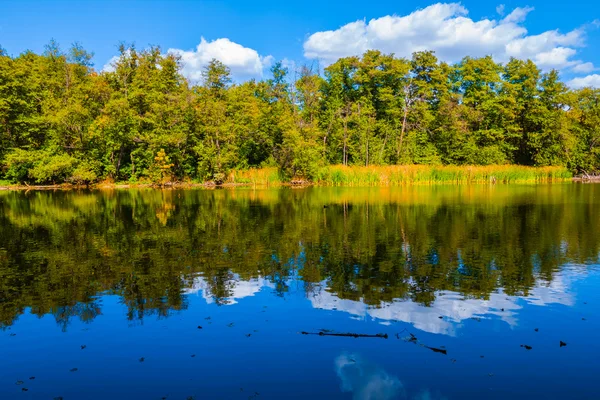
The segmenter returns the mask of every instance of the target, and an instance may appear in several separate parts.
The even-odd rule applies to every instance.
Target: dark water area
[[[600,185],[567,183],[550,185],[446,186],[397,188],[339,188],[200,190],[136,190],[45,192],[0,192],[0,399],[420,399],[599,399],[600,364]],[[367,336],[335,336],[343,332]]]

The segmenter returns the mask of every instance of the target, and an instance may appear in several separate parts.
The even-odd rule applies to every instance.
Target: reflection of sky
[[[471,318],[496,316],[513,327],[517,324],[517,312],[523,307],[520,303],[524,302],[539,306],[554,304],[570,305],[574,304],[574,298],[570,290],[573,280],[578,278],[572,272],[557,274],[551,283],[538,281],[528,297],[516,296],[507,296],[501,289],[496,293],[492,293],[487,300],[465,298],[460,294],[449,291],[444,291],[436,293],[436,299],[430,307],[425,306],[411,301],[400,301],[382,304],[380,308],[370,307],[360,301],[340,299],[334,294],[328,291],[323,283],[310,298],[313,307],[321,309],[343,311],[358,317],[369,317],[377,319],[385,325],[391,321],[402,321],[412,324],[415,328],[428,332],[455,336],[455,331],[462,321]]]
[[[365,360],[357,354],[348,354],[344,353],[335,359],[335,367],[336,373],[340,381],[341,390],[344,392],[351,392],[353,400],[390,400],[400,398],[404,398],[403,393],[403,385],[397,377],[389,374],[382,368]]]
[[[349,353],[345,352],[338,356],[334,361],[336,373],[340,381],[340,391],[352,393],[352,400],[391,400],[395,399],[428,400],[442,400],[446,398],[439,395],[434,395],[427,389],[422,390],[415,395],[409,395],[400,379],[387,371],[382,367],[366,359],[357,353]]]
[[[275,287],[272,283],[262,277],[245,280],[240,279],[239,274],[233,274],[233,278],[225,282],[225,284],[228,288],[231,295],[223,300],[227,304],[236,304],[238,300],[247,297],[253,296],[263,288],[271,288]],[[195,277],[191,286],[183,291],[183,294],[199,294],[206,300],[207,304],[213,303],[214,299],[207,282],[203,277]]]
[[[351,318],[358,319],[369,317],[377,320],[382,324],[387,325],[393,321],[400,321],[412,324],[416,328],[427,332],[455,336],[463,321],[473,318],[488,318],[494,316],[512,326],[517,326],[518,311],[526,304],[541,306],[552,304],[573,305],[575,301],[573,293],[570,289],[574,281],[583,277],[584,268],[567,266],[549,282],[538,280],[527,296],[508,296],[501,290],[490,294],[488,299],[465,298],[459,293],[448,291],[436,292],[436,299],[430,307],[410,301],[398,301],[391,303],[384,303],[378,308],[369,306],[361,301],[341,299],[327,289],[326,281],[322,283],[308,296],[312,307],[318,309],[341,311],[350,314]],[[231,280],[225,283],[229,289],[231,295],[225,299],[225,304],[236,304],[237,300],[254,295],[264,288],[274,288],[273,283],[262,277],[245,280],[240,279],[239,275],[234,274]],[[200,294],[209,305],[214,302],[209,286],[203,277],[196,277],[193,281],[192,286],[184,291],[185,294]]]

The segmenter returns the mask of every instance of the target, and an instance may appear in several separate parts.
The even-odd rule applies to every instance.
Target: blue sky
[[[275,60],[286,60],[286,64],[292,66],[318,59],[323,66],[341,56],[359,54],[367,48],[375,48],[405,56],[416,50],[427,48],[435,50],[442,59],[452,62],[466,55],[479,56],[490,54],[499,61],[505,61],[508,57],[531,58],[545,69],[558,68],[565,79],[574,86],[591,85],[600,87],[600,44],[600,31],[596,18],[600,18],[600,3],[592,0],[573,0],[567,3],[554,0],[500,0],[496,2],[470,1],[439,3],[428,1],[357,0],[249,1],[57,1],[14,1],[0,0],[0,45],[14,56],[27,49],[40,52],[51,37],[66,47],[77,40],[87,49],[95,53],[94,61],[97,69],[102,69],[116,53],[116,45],[122,41],[133,42],[140,48],[153,44],[181,54],[185,64],[184,73],[194,80],[209,58],[216,57],[229,65],[237,78],[256,77],[268,74],[269,65]]]

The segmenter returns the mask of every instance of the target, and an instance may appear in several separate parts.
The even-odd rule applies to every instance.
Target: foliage
[[[98,180],[98,174],[97,172],[99,168],[98,163],[88,162],[82,161],[75,169],[72,174],[68,181],[75,184],[80,185],[88,185]]]
[[[72,172],[75,167],[76,161],[73,157],[67,154],[51,155],[46,155],[46,156],[35,162],[33,166],[29,171],[29,176],[34,179],[36,183],[49,183],[64,182],[70,177]]]
[[[36,183],[59,183],[67,181],[76,166],[77,160],[68,154],[53,154],[49,151],[40,150],[36,151],[29,151],[20,149],[16,149],[7,155],[5,160],[6,172],[6,176],[15,181],[20,182],[34,181]]]
[[[229,181],[230,172],[265,167],[278,167],[278,179],[316,180],[327,165],[363,166],[420,165],[490,165],[561,166],[575,173],[600,172],[600,90],[588,88],[573,91],[560,81],[557,71],[541,71],[532,61],[512,59],[505,64],[496,63],[491,57],[465,58],[453,66],[439,61],[432,51],[415,52],[410,60],[371,50],[359,57],[343,57],[322,71],[310,65],[291,72],[279,62],[271,68],[271,77],[260,81],[235,82],[225,64],[214,59],[206,65],[199,82],[193,84],[182,75],[181,59],[175,54],[163,54],[157,46],[141,50],[123,43],[110,71],[97,72],[91,63],[92,55],[76,43],[65,52],[52,40],[41,55],[29,51],[14,57],[0,52],[0,178],[14,182],[57,183],[92,183],[99,180],[128,181],[148,180],[164,183],[165,179],[204,181]],[[154,159],[160,150],[169,156],[171,167],[162,171]]]
[[[170,159],[162,148],[158,152],[154,159],[154,163],[151,170],[150,175],[153,182],[157,184],[163,185],[167,183],[171,180],[171,168],[175,165],[169,161]]]

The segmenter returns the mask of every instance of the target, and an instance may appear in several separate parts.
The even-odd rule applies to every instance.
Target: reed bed
[[[442,184],[503,183],[550,182],[571,179],[572,175],[565,167],[532,167],[508,165],[476,166],[435,166],[413,165],[387,166],[371,166],[367,167],[359,166],[348,166],[334,165],[321,169],[315,180],[316,184],[331,186],[395,186],[413,184]]]
[[[416,165],[380,166],[352,166],[332,165],[321,168],[311,182],[317,185],[324,186],[397,186],[419,184],[472,184],[495,183],[531,183],[554,182],[572,179],[572,173],[564,167],[533,167],[509,165],[474,166],[438,166]],[[231,171],[226,183],[264,186],[278,186],[287,183],[275,167]]]
[[[276,167],[268,167],[266,168],[252,168],[245,170],[235,170],[230,173],[227,178],[227,183],[236,184],[246,184],[262,186],[278,186],[285,183]]]

